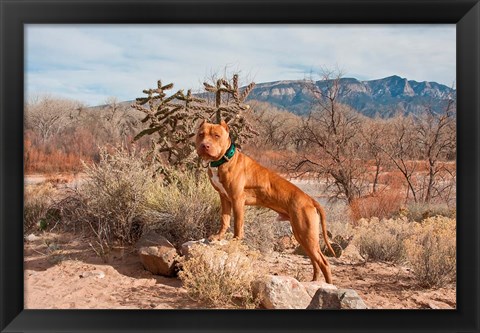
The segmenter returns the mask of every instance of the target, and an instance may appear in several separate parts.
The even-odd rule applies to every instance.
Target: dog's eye
[[[199,136],[199,137],[203,138],[204,137],[204,133],[200,133]]]
[[[221,137],[220,136],[219,134],[215,134],[215,136],[217,139]]]

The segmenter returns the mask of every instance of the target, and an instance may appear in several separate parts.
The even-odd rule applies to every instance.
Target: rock
[[[188,258],[190,248],[193,246],[198,244],[199,245],[205,246],[208,244],[208,240],[204,239],[200,239],[200,240],[186,242],[181,245],[181,249],[180,251],[183,256],[187,256]]]
[[[141,262],[145,269],[156,275],[170,276],[174,276],[176,272],[176,265],[178,261],[178,254],[174,246],[165,238],[154,231],[151,231],[142,236],[136,245]]]
[[[307,255],[305,251],[301,245],[298,245],[295,249],[293,253],[297,255],[301,255],[307,257]]]
[[[41,238],[37,236],[32,233],[25,237],[26,240],[30,242],[33,242],[37,240],[41,239]]]
[[[311,298],[307,292],[305,287],[298,281],[292,277],[284,276],[277,276],[269,275],[253,282],[252,287],[254,297],[258,297],[262,306],[268,309],[304,309],[309,305]]]
[[[298,244],[295,239],[291,236],[286,235],[281,237],[275,242],[274,246],[274,250],[278,252],[283,252],[286,250],[295,249],[295,248]]]
[[[363,257],[361,255],[357,247],[353,244],[349,244],[345,250],[344,250],[342,255],[342,259],[345,263],[350,264],[354,264],[358,263],[363,262],[365,261]]]
[[[305,288],[309,296],[312,298],[319,289],[323,289],[334,290],[338,289],[335,285],[326,283],[326,282],[315,281],[312,281],[308,282],[301,282],[301,283]]]
[[[195,245],[207,246],[210,245],[217,245],[222,246],[226,245],[230,242],[229,241],[224,239],[223,240],[215,241],[210,241],[207,239],[201,239],[199,240],[186,242],[181,245],[181,249],[180,251],[182,255],[188,257],[190,248]]]
[[[85,278],[92,277],[103,278],[105,277],[105,273],[104,272],[100,270],[95,270],[97,271],[88,271],[84,272],[79,275],[80,278]]]
[[[315,294],[307,308],[308,309],[369,309],[364,302],[354,290],[350,289],[319,289]]]

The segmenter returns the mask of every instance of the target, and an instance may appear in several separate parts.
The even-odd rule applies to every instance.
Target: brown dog
[[[230,140],[228,126],[223,120],[220,125],[203,122],[199,127],[196,137],[196,151],[202,159],[211,162],[208,169],[208,174],[214,188],[220,193],[222,211],[220,231],[210,239],[221,239],[225,234],[230,224],[232,208],[234,217],[234,238],[243,239],[244,205],[253,205],[267,207],[279,213],[279,220],[289,220],[295,237],[304,249],[310,258],[314,269],[313,280],[320,280],[320,271],[322,271],[327,283],[332,283],[331,269],[319,246],[319,223],[321,218],[322,230],[326,244],[332,253],[334,253],[327,236],[325,212],[318,202],[294,185],[235,149]]]

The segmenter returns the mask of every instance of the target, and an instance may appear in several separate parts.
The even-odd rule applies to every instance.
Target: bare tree
[[[282,111],[274,107],[267,103],[256,101],[252,101],[250,102],[253,112],[251,115],[251,121],[255,124],[259,134],[255,143],[256,148],[284,150],[291,148],[293,141],[293,134],[295,129],[301,121],[300,117],[286,111]]]
[[[419,169],[420,164],[418,159],[419,155],[417,141],[416,142],[415,121],[411,115],[405,116],[402,114],[398,114],[389,121],[385,133],[385,140],[384,144],[379,143],[378,147],[387,155],[389,159],[401,173],[406,180],[408,188],[407,187],[406,200],[411,193],[415,202],[418,202],[420,198],[418,197],[415,176],[415,174]]]
[[[365,148],[360,132],[363,116],[338,101],[340,86],[341,73],[327,71],[322,73],[322,78],[325,84],[321,89],[312,81],[306,81],[305,86],[311,93],[314,99],[313,105],[315,108],[303,122],[296,134],[301,150],[298,160],[288,166],[290,171],[303,172],[309,172],[321,176],[327,176],[327,184],[334,192],[337,197],[344,197],[349,203],[362,194],[365,187],[364,179],[366,172],[366,164],[362,155]]]
[[[385,120],[378,118],[372,119],[368,119],[364,121],[361,131],[362,137],[366,145],[365,150],[366,155],[365,158],[373,162],[374,167],[375,167],[372,184],[372,194],[376,193],[378,188],[380,171],[382,167],[385,165],[387,157],[382,148],[384,146],[387,134]]]
[[[451,97],[446,103],[444,111],[440,114],[435,113],[429,108],[421,115],[417,117],[415,126],[416,138],[420,152],[420,157],[427,162],[427,168],[428,174],[427,179],[427,183],[423,192],[423,202],[430,203],[433,198],[439,195],[438,178],[439,174],[443,172],[449,172],[441,161],[446,161],[449,155],[453,155],[452,152],[456,150],[456,113],[455,100]]]
[[[109,97],[105,102],[104,108],[100,114],[100,125],[109,141],[116,142],[123,142],[125,143],[134,136],[140,122],[139,118],[134,115],[129,105],[119,103],[117,97]]]
[[[37,133],[43,142],[47,140],[51,137],[58,134],[60,131],[73,122],[78,108],[82,105],[79,102],[71,100],[59,98],[55,98],[49,95],[35,96],[27,102],[25,108],[26,127],[31,129]]]

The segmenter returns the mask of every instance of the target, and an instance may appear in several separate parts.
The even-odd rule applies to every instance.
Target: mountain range
[[[435,112],[440,113],[444,110],[449,99],[456,98],[456,90],[436,82],[418,82],[395,75],[380,79],[363,81],[353,78],[340,78],[338,84],[338,101],[351,107],[364,115],[371,117],[378,116],[388,118],[399,112],[406,114],[418,114],[429,108]],[[283,80],[273,82],[257,83],[248,97],[247,101],[255,100],[268,103],[282,110],[288,111],[298,115],[307,115],[315,106],[315,99],[311,89],[307,88],[306,81],[302,80]],[[316,89],[325,92],[332,84],[333,80],[320,80],[314,82]],[[119,102],[124,107],[129,108],[134,101]],[[200,93],[196,95],[205,98],[207,93]],[[107,105],[93,107],[101,109]]]
[[[434,112],[441,113],[450,98],[455,98],[455,90],[447,86],[434,82],[418,82],[395,75],[381,79],[366,81],[361,81],[354,78],[340,78],[338,84],[338,101],[350,106],[364,115],[373,116],[389,117],[397,112],[417,114],[430,107]],[[261,101],[269,103],[279,108],[301,115],[309,113],[314,106],[315,99],[311,89],[307,88],[304,80],[279,81],[264,83],[258,83],[249,95],[248,99]],[[315,90],[326,92],[332,86],[333,80],[321,80],[312,83],[316,86]]]

